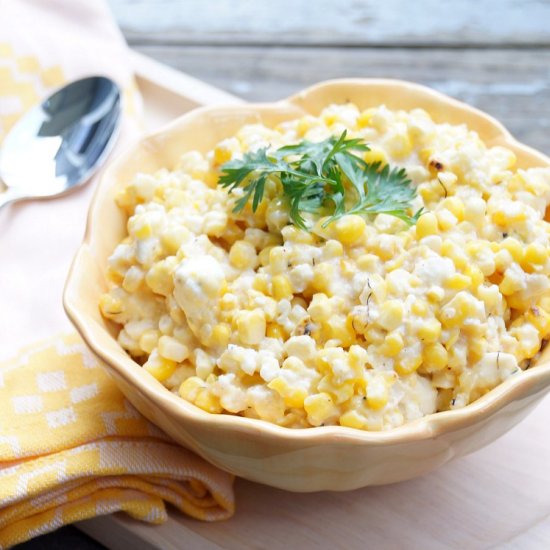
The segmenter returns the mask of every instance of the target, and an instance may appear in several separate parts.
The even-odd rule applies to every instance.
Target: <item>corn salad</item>
[[[318,117],[308,116],[269,128],[259,124],[248,125],[206,154],[186,152],[174,169],[139,175],[116,198],[128,215],[128,236],[117,246],[108,263],[109,291],[101,297],[100,308],[104,316],[122,326],[117,340],[148,372],[172,391],[209,413],[229,413],[260,419],[291,428],[338,425],[367,430],[386,430],[435,412],[463,407],[531,364],[550,332],[549,223],[544,219],[550,200],[550,169],[516,169],[514,152],[502,147],[488,147],[465,125],[436,124],[424,110],[392,111],[383,106],[360,111],[354,104],[329,105]],[[232,213],[235,198],[242,196],[242,188],[230,195],[217,185],[221,164],[262,146],[274,149],[303,140],[318,141],[343,132],[366,141],[371,150],[360,153],[367,162],[379,161],[405,167],[418,192],[413,208],[426,210],[412,227],[384,213],[368,219],[350,214],[324,227],[322,218],[307,233],[291,224],[276,181],[268,181],[264,200],[254,213],[249,205],[239,213]]]

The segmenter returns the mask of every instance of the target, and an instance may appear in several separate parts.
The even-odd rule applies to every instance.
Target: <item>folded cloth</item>
[[[114,383],[76,335],[68,335],[31,346],[13,360],[0,365],[0,548],[4,548],[75,521],[123,510],[135,518],[153,523],[162,523],[166,518],[165,501],[194,518],[211,521],[226,519],[232,515],[234,507],[231,477],[180,446],[144,418],[123,396]]]
[[[125,399],[76,334],[54,337],[26,349],[15,358],[0,364],[0,550],[75,521],[120,510],[142,520],[157,524],[166,518],[165,501],[194,518],[212,521],[231,517],[234,506],[231,476],[177,445],[140,415]],[[122,88],[125,111],[119,147],[139,134],[141,105],[124,42],[103,0],[1,0],[0,37],[0,141],[22,114],[57,87],[68,81],[91,74],[104,74],[115,79]],[[0,356],[14,356],[18,346],[67,328],[61,304],[61,291],[70,262],[83,232],[88,202],[94,182],[53,201],[31,201],[11,206],[0,211]]]

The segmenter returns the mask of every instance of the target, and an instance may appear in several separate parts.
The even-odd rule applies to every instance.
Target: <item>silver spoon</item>
[[[0,208],[9,203],[23,199],[52,197],[63,193],[86,182],[104,161],[115,143],[121,117],[121,95],[118,86],[108,77],[94,76],[72,82],[60,89],[20,119],[5,138],[0,151],[0,178],[8,189],[0,195]]]

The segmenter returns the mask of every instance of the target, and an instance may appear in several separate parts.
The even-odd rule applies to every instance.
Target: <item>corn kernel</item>
[[[459,197],[453,196],[452,197],[448,197],[442,201],[442,206],[447,209],[456,217],[459,222],[464,220],[464,203]]]
[[[270,249],[269,254],[269,263],[271,267],[273,273],[282,273],[288,268],[285,250],[282,246],[275,246]]]
[[[239,338],[244,344],[251,345],[258,345],[265,336],[266,328],[266,323],[265,314],[259,308],[251,311],[243,311],[238,314],[237,319],[237,327]]]
[[[441,255],[450,258],[453,262],[457,270],[463,270],[467,266],[468,260],[466,256],[459,246],[455,243],[449,239],[445,239],[442,243],[441,250]]]
[[[387,165],[390,162],[386,153],[382,148],[372,144],[369,145],[370,150],[365,152],[363,156],[364,161],[369,164],[380,163],[381,166]]]
[[[200,378],[196,376],[191,376],[182,382],[179,388],[178,392],[181,397],[193,403],[200,391],[204,389],[206,386],[205,382]]]
[[[329,301],[328,297],[322,293],[318,293],[313,296],[308,308],[308,312],[312,320],[317,323],[322,322],[328,320],[332,312],[332,308]]]
[[[224,323],[219,323],[214,326],[211,333],[209,342],[211,346],[215,347],[224,348],[228,346],[231,334],[230,326]]]
[[[479,338],[471,338],[468,343],[468,360],[469,364],[473,365],[477,363],[485,354],[487,350],[487,343],[485,339]]]
[[[394,332],[389,334],[385,338],[384,342],[380,348],[380,352],[385,355],[389,357],[393,357],[397,355],[403,348],[404,344],[402,336],[398,333]]]
[[[158,349],[159,353],[163,358],[171,360],[178,363],[184,361],[189,355],[189,349],[182,343],[170,336],[164,335],[160,337],[158,344]]]
[[[315,290],[319,292],[322,292],[328,295],[332,295],[331,286],[332,288],[332,282],[334,278],[334,265],[327,263],[321,263],[314,268],[314,273],[312,281],[312,285]]]
[[[431,343],[435,342],[440,338],[441,334],[441,324],[435,317],[430,319],[426,320],[418,330],[418,337],[426,343]]]
[[[343,256],[343,248],[342,243],[338,241],[333,239],[328,240],[323,248],[323,257],[326,259],[330,259]]]
[[[223,145],[219,145],[214,148],[214,155],[213,159],[215,164],[220,165],[225,163],[232,159],[232,155],[231,151],[227,146]]]
[[[366,421],[365,417],[356,411],[352,410],[347,412],[340,416],[339,421],[340,426],[348,427],[358,429],[364,429],[366,426]]]
[[[501,293],[505,296],[510,296],[516,292],[522,290],[522,285],[517,281],[505,275],[499,285],[499,289]]]
[[[471,285],[472,281],[468,276],[459,273],[455,273],[445,281],[446,288],[453,290],[459,291],[467,288]]]
[[[501,247],[507,250],[512,256],[515,262],[522,263],[524,256],[524,250],[520,242],[516,239],[512,237],[506,237],[501,243]]]
[[[423,362],[430,370],[440,370],[446,367],[448,363],[448,353],[445,347],[441,343],[437,342],[428,345],[424,348],[423,353]]]
[[[120,314],[124,311],[124,307],[122,301],[119,299],[114,297],[109,294],[102,294],[99,301],[99,306],[102,313],[105,317],[108,317]]]
[[[172,256],[171,258],[157,262],[150,268],[145,277],[145,282],[154,293],[166,296],[170,295],[174,289],[173,274],[174,262],[169,260],[176,260]]]
[[[355,332],[353,328],[351,320],[339,315],[337,316],[333,316],[327,320],[325,324],[327,332],[329,338],[339,341],[341,346],[348,347],[355,341]]]
[[[388,391],[385,380],[381,377],[377,377],[372,379],[369,383],[367,387],[367,402],[370,408],[377,410],[381,409],[387,404],[388,400]]]
[[[411,307],[411,310],[414,315],[420,316],[422,317],[427,315],[428,310],[427,303],[423,300],[419,299],[415,299]]]
[[[478,288],[483,282],[484,282],[485,278],[481,270],[477,266],[473,265],[468,265],[465,270],[465,274],[470,280],[469,286],[474,289]]]
[[[324,423],[328,419],[338,413],[338,411],[331,396],[328,393],[323,392],[315,394],[306,397],[304,401],[304,408],[308,416],[308,421],[314,426],[318,426]]]
[[[268,293],[268,279],[267,275],[263,274],[257,274],[254,278],[252,284],[252,288],[257,291],[267,295]]]
[[[144,369],[152,375],[159,381],[163,381],[170,377],[174,372],[176,368],[177,363],[169,359],[164,358],[159,356],[150,356],[149,358],[143,366]]]
[[[547,248],[539,243],[532,243],[527,246],[525,252],[524,263],[528,264],[532,264],[543,265],[547,262],[548,258],[548,252]]]
[[[374,254],[367,253],[362,255],[357,258],[356,263],[359,269],[371,272],[375,270],[375,268],[379,261],[379,258]]]
[[[380,308],[380,314],[376,322],[385,329],[389,331],[394,330],[402,323],[403,315],[403,308],[402,303],[398,300],[390,300],[383,303]]]
[[[525,315],[526,320],[536,327],[539,332],[540,338],[546,338],[550,331],[550,316],[548,312],[541,307],[535,306],[531,306]]]
[[[286,380],[280,377],[276,377],[267,386],[277,392],[283,399],[287,407],[298,408],[303,407],[307,394],[306,390],[300,387],[291,387]]]
[[[280,339],[284,340],[285,336],[285,332],[283,328],[279,325],[276,323],[271,323],[267,325],[266,334],[267,338],[273,338]]]
[[[285,275],[275,275],[272,280],[272,294],[275,299],[279,301],[285,299],[292,300],[293,293],[291,284],[288,279]]]
[[[257,263],[258,259],[256,253],[255,247],[250,242],[242,240],[237,240],[232,246],[229,252],[229,259],[231,264],[235,267],[242,270],[249,269],[253,269]]]
[[[395,362],[394,369],[397,373],[403,376],[410,374],[414,372],[419,368],[422,363],[422,355],[414,356],[409,355],[405,357],[398,357]]]
[[[159,331],[152,329],[144,331],[139,340],[139,347],[144,351],[149,354],[152,352],[157,345],[159,338]]]
[[[217,414],[222,413],[223,407],[221,406],[219,398],[206,389],[202,389],[202,391],[199,391],[195,399],[194,400],[194,404],[207,412]]]
[[[430,235],[434,235],[438,233],[438,222],[436,217],[432,212],[428,212],[420,216],[416,224],[416,234],[418,239],[421,239],[425,237]]]
[[[366,225],[365,219],[357,215],[346,215],[334,223],[334,233],[339,241],[347,245],[351,245],[359,241],[363,235]]]

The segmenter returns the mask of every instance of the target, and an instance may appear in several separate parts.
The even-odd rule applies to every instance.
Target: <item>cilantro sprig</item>
[[[308,230],[303,214],[308,213],[317,216],[328,214],[325,226],[347,214],[369,215],[383,213],[395,216],[412,226],[418,218],[420,211],[411,216],[407,213],[416,195],[416,191],[404,168],[391,167],[377,162],[368,164],[354,152],[369,151],[368,146],[359,139],[346,139],[347,133],[345,130],[339,137],[333,136],[321,142],[303,141],[295,145],[286,146],[268,154],[268,148],[262,148],[245,154],[242,159],[232,160],[222,165],[219,184],[230,192],[239,187],[243,188],[244,194],[235,201],[234,212],[240,212],[251,199],[254,213],[263,199],[266,185],[269,178],[279,182],[289,209],[289,217],[293,224],[303,229]]]

